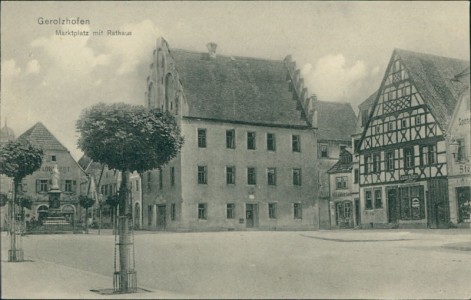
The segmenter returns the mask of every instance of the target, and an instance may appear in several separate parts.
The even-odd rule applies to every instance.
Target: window
[[[406,119],[402,119],[401,122],[401,128],[403,129],[407,127],[408,125],[408,120]]]
[[[292,151],[295,152],[300,152],[301,150],[301,145],[300,136],[298,135],[292,135]]]
[[[163,172],[161,168],[159,168],[159,189],[163,189]]]
[[[66,180],[65,183],[65,191],[63,192],[70,193],[74,192],[73,183],[75,182],[72,180]]]
[[[381,132],[381,125],[376,125],[375,128],[375,132],[376,134],[380,134]]]
[[[276,203],[269,203],[268,206],[269,218],[272,219],[276,219],[277,217]]]
[[[406,220],[415,220],[424,219],[425,217],[424,189],[424,187],[419,185],[417,186],[403,187],[399,188],[400,206],[401,219]]]
[[[53,162],[57,161],[57,159],[56,155],[52,155],[51,157],[51,161],[53,161]]]
[[[49,188],[49,180],[45,179],[40,179],[42,180],[37,180],[37,192],[48,192]]]
[[[359,181],[359,169],[354,169],[354,182],[356,185]]]
[[[302,219],[302,204],[300,203],[294,203],[294,218],[297,219]]]
[[[276,168],[268,168],[267,171],[267,177],[268,185],[276,185]]]
[[[347,145],[340,145],[340,152],[341,152],[347,148]]]
[[[267,150],[270,151],[276,151],[276,139],[275,134],[271,133],[267,133]]]
[[[256,136],[255,132],[247,132],[247,149],[250,150],[255,150],[256,148]]]
[[[297,186],[301,186],[301,169],[293,169],[293,185]]]
[[[227,219],[234,219],[235,213],[234,214],[235,210],[235,204],[231,203],[227,204],[227,206],[226,211]]]
[[[404,155],[404,167],[406,168],[410,168],[414,167],[414,148],[412,147],[408,147],[403,149]]]
[[[198,166],[198,184],[207,184],[207,166]]]
[[[354,142],[354,152],[357,152],[359,149],[360,144],[360,140],[359,139],[355,139]]]
[[[170,213],[172,222],[173,221],[175,221],[176,217],[176,205],[177,204],[173,203],[171,205],[171,211]]]
[[[415,117],[415,125],[420,125],[421,123],[421,117],[422,116],[418,115],[416,116]]]
[[[207,218],[207,204],[205,203],[199,203],[198,206],[198,219],[202,219],[206,220]]]
[[[395,129],[395,121],[390,121],[388,124],[388,131],[394,131]]]
[[[437,159],[436,156],[436,145],[421,145],[420,150],[420,162],[422,166],[428,165],[435,164]]]
[[[226,183],[229,184],[235,184],[235,173],[236,171],[234,166],[226,166]]]
[[[390,151],[386,152],[386,169],[387,171],[391,171],[395,169],[394,162],[395,160],[394,155],[394,151]]]
[[[320,157],[325,158],[329,157],[328,156],[328,146],[325,144],[321,144],[320,147]]]
[[[365,209],[373,209],[372,200],[372,191],[368,190],[369,191],[365,191]]]
[[[458,139],[457,141],[458,145],[456,159],[456,161],[461,161],[466,160],[467,156],[466,158],[465,140],[463,139]]]
[[[343,176],[341,177],[336,177],[336,188],[339,189],[346,189],[347,187],[347,182],[348,178],[347,176]]]
[[[375,191],[374,189],[374,194],[375,200],[374,199],[375,209],[382,208],[382,196],[381,189],[377,189]]]
[[[250,168],[247,168],[247,184],[250,185],[256,185],[256,169],[252,167],[248,167]]]
[[[206,148],[206,129],[200,128],[198,128],[198,147],[201,148]]]
[[[235,149],[235,130],[233,129],[229,130],[226,130],[226,148],[231,149]]]
[[[379,173],[381,170],[381,154],[379,153],[374,153],[373,156],[373,173]]]
[[[361,125],[363,128],[366,124],[369,118],[368,111],[368,109],[364,110],[362,110],[361,113]]]
[[[174,186],[175,184],[175,169],[174,167],[170,167],[170,178],[171,186]]]
[[[364,173],[367,174],[371,172],[372,172],[372,165],[371,154],[365,154],[364,157]]]

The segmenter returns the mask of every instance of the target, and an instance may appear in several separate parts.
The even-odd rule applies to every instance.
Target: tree
[[[17,244],[15,223],[15,208],[17,201],[17,196],[20,184],[23,178],[39,169],[42,163],[43,151],[40,147],[35,146],[26,140],[19,140],[17,141],[11,141],[0,148],[0,174],[3,174],[13,179],[14,193],[10,203],[11,214],[9,215],[13,217],[10,228],[11,236],[10,250],[10,254],[9,261],[17,261],[22,259],[16,255],[23,252],[17,248]]]
[[[180,129],[175,119],[170,113],[147,109],[142,106],[138,106],[121,103],[106,105],[108,104],[99,103],[83,111],[76,124],[76,128],[80,135],[78,142],[79,148],[94,161],[105,164],[111,169],[121,170],[122,178],[119,190],[119,263],[120,267],[119,276],[119,292],[128,292],[130,287],[128,278],[129,268],[128,255],[130,243],[129,230],[129,223],[131,212],[128,185],[129,172],[137,171],[139,173],[158,168],[167,163],[177,155],[183,144],[183,139],[180,134]]]
[[[88,234],[88,209],[94,205],[95,201],[93,198],[84,195],[80,195],[79,198],[79,205],[86,209],[85,225],[85,229]]]

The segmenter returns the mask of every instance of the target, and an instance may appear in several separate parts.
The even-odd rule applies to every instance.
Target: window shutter
[[[36,193],[39,193],[40,191],[40,180],[38,179],[36,179]]]

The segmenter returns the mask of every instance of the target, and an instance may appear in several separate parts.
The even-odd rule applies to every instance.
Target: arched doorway
[[[41,205],[37,207],[37,209],[38,221],[42,221],[47,218],[48,214],[48,206],[46,205]]]
[[[134,221],[133,219],[134,224],[137,229],[140,229],[141,220],[141,216],[140,210],[141,212],[140,205],[137,201],[137,203],[135,203],[134,214]]]

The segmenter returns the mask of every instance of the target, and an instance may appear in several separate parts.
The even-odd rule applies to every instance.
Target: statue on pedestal
[[[54,167],[52,173],[52,184],[51,188],[49,192],[49,209],[58,209],[60,206],[60,195],[61,193],[59,185],[60,175],[57,165],[54,165]]]
[[[52,173],[52,185],[51,189],[54,190],[60,189],[59,188],[59,183],[60,173],[57,164],[55,164]]]

